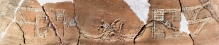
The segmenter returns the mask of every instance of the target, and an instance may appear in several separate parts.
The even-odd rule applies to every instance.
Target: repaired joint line
[[[55,30],[55,34],[59,37],[60,41],[60,44],[63,45],[63,42],[61,37],[58,33],[57,31],[57,27],[55,25],[51,20],[49,16],[45,10],[43,5],[42,7],[43,11],[45,14],[47,18],[48,16],[49,22],[50,23],[51,23],[54,30]]]
[[[189,34],[190,38],[192,39],[193,45],[195,45],[194,42],[194,41],[191,34]]]
[[[22,36],[24,41],[23,42],[25,45],[26,43],[26,39],[24,35],[25,35],[24,29],[23,29],[19,23],[15,23],[20,27],[21,32],[22,30],[23,35],[24,36]]]
[[[134,44],[137,42],[135,41],[137,37],[141,35],[146,28],[145,29],[146,25],[146,24],[142,26],[139,31],[136,35],[133,40]]]
[[[9,28],[13,22],[16,22],[16,14],[17,12],[24,0],[21,0],[18,5],[18,6],[14,12],[14,18],[9,24],[4,31],[5,32],[1,32],[0,42],[1,42],[7,32]]]

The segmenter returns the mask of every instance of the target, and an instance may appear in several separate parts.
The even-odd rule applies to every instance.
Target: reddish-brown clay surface
[[[219,1],[217,0],[148,0],[150,5],[147,23],[145,24],[140,20],[136,14],[127,3],[123,0],[75,0],[72,2],[65,2],[47,3],[41,6],[37,0],[24,0],[21,6],[15,14],[14,10],[15,11],[18,6],[19,0],[0,0],[0,40],[0,45],[218,45],[219,39],[219,21],[218,11]],[[184,14],[188,23],[190,34],[186,34],[185,32],[180,33],[180,29],[181,13]],[[14,17],[14,12],[16,17],[15,22],[12,21]],[[12,22],[11,25],[9,26],[10,22]],[[6,31],[7,26],[9,29]],[[6,32],[5,34],[4,36],[4,32]]]

